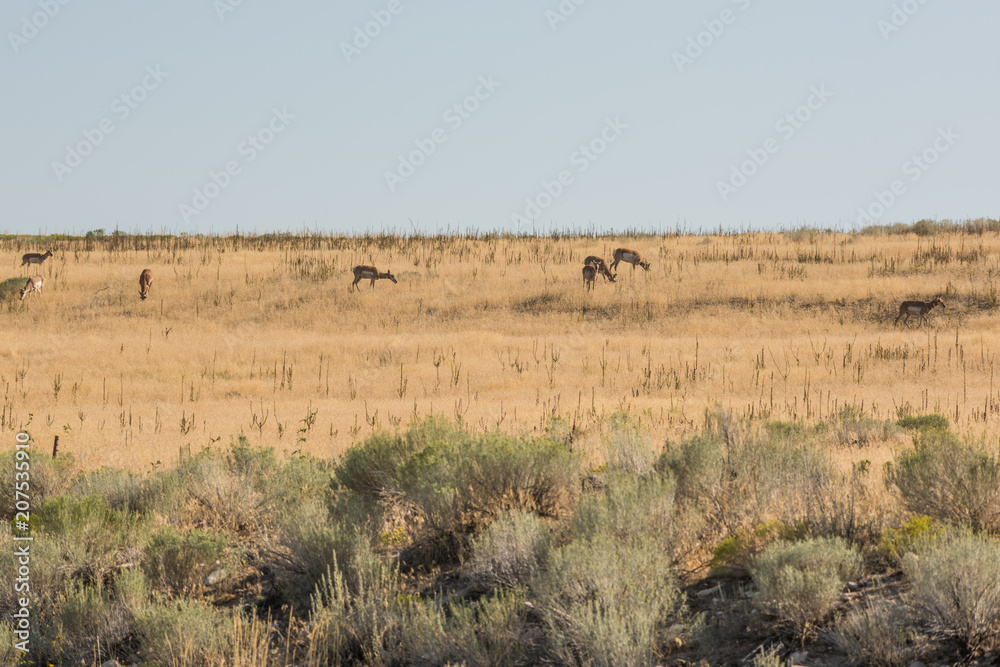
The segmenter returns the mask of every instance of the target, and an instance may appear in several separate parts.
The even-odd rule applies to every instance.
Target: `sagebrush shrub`
[[[648,432],[628,413],[618,412],[611,416],[608,434],[603,438],[607,451],[606,459],[608,469],[636,476],[648,475],[653,469],[656,457]]]
[[[459,546],[464,536],[480,530],[506,511],[517,510],[535,513],[547,517],[560,517],[568,513],[578,493],[579,457],[560,444],[541,439],[535,440],[521,439],[499,434],[490,434],[463,441],[446,441],[428,445],[400,467],[400,484],[408,502],[414,507],[432,539],[451,536],[448,543]],[[441,554],[442,558],[453,557],[457,554]]]
[[[490,589],[498,587],[511,588],[528,584],[547,559],[553,538],[550,528],[536,514],[514,510],[503,514],[473,539],[472,555],[465,567],[466,576],[483,588]]]
[[[211,531],[195,529],[183,535],[171,526],[165,526],[152,536],[144,551],[143,568],[146,575],[153,584],[159,587],[178,592],[188,590],[199,585],[206,575],[219,565],[225,550],[227,541],[225,536]]]
[[[218,610],[202,602],[184,599],[175,601],[154,603],[142,610],[136,617],[137,632],[143,640],[142,657],[166,667],[185,667],[193,665],[227,664],[232,655],[234,639],[231,612]]]
[[[699,508],[705,520],[704,541],[713,543],[721,538],[775,519],[790,525],[804,520],[822,534],[837,534],[849,532],[854,518],[850,495],[853,484],[837,469],[828,447],[812,438],[799,441],[788,438],[781,428],[757,431],[726,416],[710,414],[704,432],[676,446],[668,446],[657,466],[660,471],[669,471],[676,480],[678,501]]]
[[[1000,533],[1000,459],[988,452],[979,444],[962,441],[948,431],[928,430],[916,434],[914,450],[901,452],[886,470],[887,481],[897,487],[908,510],[916,514],[923,514],[977,531],[986,530]]]
[[[858,405],[844,405],[839,412],[831,421],[828,431],[834,443],[841,446],[852,446],[863,447],[892,439],[898,431],[897,425],[889,421],[873,418],[864,413]]]
[[[910,601],[921,622],[936,635],[956,638],[971,652],[976,653],[1000,647],[1000,544],[988,537],[980,535],[964,535],[954,538],[941,540],[922,552],[907,554],[903,560],[904,571],[912,583]]]
[[[804,634],[811,625],[823,619],[834,605],[848,580],[860,575],[862,562],[860,555],[839,538],[818,538],[797,542],[777,542],[766,548],[753,562],[750,569],[756,589],[753,602],[763,610],[791,624],[797,631]]]
[[[45,536],[46,548],[39,550],[41,555],[51,547],[60,554],[59,563],[53,564],[62,577],[84,576],[93,580],[102,580],[116,565],[137,559],[148,534],[150,522],[146,517],[112,509],[106,500],[97,493],[80,499],[67,495],[48,498],[32,516]]]
[[[682,603],[670,559],[655,540],[649,539],[622,544],[610,536],[597,536],[592,540],[580,539],[552,552],[547,568],[537,576],[532,588],[537,592],[539,607],[546,621],[548,651],[558,664],[618,665],[653,665],[662,639],[661,630],[680,610]]]
[[[836,623],[835,627],[828,635],[833,644],[847,655],[854,664],[873,665],[885,667],[901,667],[913,663],[928,647],[928,642],[920,633],[913,618],[900,600],[885,600],[875,599],[852,609]]]

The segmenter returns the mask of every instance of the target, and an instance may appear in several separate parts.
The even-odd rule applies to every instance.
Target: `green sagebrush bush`
[[[737,421],[721,411],[709,414],[703,432],[677,445],[669,445],[657,464],[657,470],[670,473],[676,480],[676,496],[681,504],[697,508],[704,518],[703,542],[711,543],[761,524],[777,520],[789,525],[805,522],[813,535],[846,535],[858,530],[860,522],[853,496],[859,489],[859,480],[848,476],[838,470],[828,446],[820,439],[803,434],[799,430],[771,427],[761,430]]]
[[[199,585],[206,576],[221,563],[227,544],[226,536],[210,530],[195,529],[183,535],[171,526],[165,526],[153,535],[144,550],[143,569],[150,582],[156,586],[170,591],[179,592],[187,591]]]
[[[347,450],[336,470],[336,478],[341,485],[357,493],[376,499],[399,492],[399,467],[416,453],[429,446],[467,441],[470,436],[447,420],[437,417],[429,417],[414,424],[403,435],[379,432],[372,435],[361,444]]]
[[[907,606],[898,600],[875,599],[869,600],[847,612],[826,635],[832,644],[845,653],[854,664],[887,667],[904,667],[911,664],[929,648],[929,643],[917,627],[916,619]]]
[[[496,521],[488,526],[472,540],[472,554],[464,568],[465,576],[479,589],[512,588],[528,585],[546,561],[553,542],[552,531],[544,521],[533,513],[514,510],[500,515]]]
[[[532,586],[547,627],[546,643],[550,658],[558,664],[619,665],[654,665],[662,638],[662,629],[682,610],[683,602],[670,560],[656,540],[645,538],[623,543],[609,535],[598,535],[591,539],[578,539],[552,552],[546,568],[537,576]]]
[[[175,601],[154,603],[141,610],[136,617],[137,633],[142,640],[142,657],[165,667],[184,667],[191,665],[227,664],[234,651],[235,637],[231,613],[213,608],[204,602],[184,599]]]
[[[532,512],[544,517],[560,517],[566,515],[575,502],[579,477],[579,458],[560,444],[543,439],[531,440],[496,434],[490,434],[461,441],[430,443],[400,467],[400,487],[422,523],[425,541],[439,545],[431,556],[436,561],[454,558],[465,552],[465,539],[491,523],[504,512],[514,510]]]
[[[886,468],[886,480],[898,489],[906,508],[913,513],[926,515],[977,531],[986,530],[996,533],[1000,531],[1000,460],[979,444],[960,440],[950,432],[937,430],[926,430],[916,433],[913,450],[900,453]]]
[[[792,625],[798,633],[805,634],[811,626],[824,618],[838,599],[847,581],[860,575],[862,562],[860,555],[839,538],[818,538],[795,542],[779,542],[769,545],[753,562],[750,569],[756,589],[754,601],[759,608]]]
[[[907,554],[903,559],[903,568],[912,585],[909,601],[920,622],[935,636],[957,638],[969,652],[978,653],[1000,647],[1000,545],[993,539],[984,535],[967,534],[939,540],[920,552]]]

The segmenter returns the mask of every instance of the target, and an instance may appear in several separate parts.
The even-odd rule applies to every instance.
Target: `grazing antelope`
[[[45,254],[35,253],[29,253],[22,255],[22,266],[33,264],[40,264],[53,255],[52,251],[48,250]]]
[[[936,306],[946,307],[944,303],[940,298],[935,298],[932,302],[912,301],[905,301],[901,303],[897,317],[894,323],[894,327],[899,321],[901,317],[906,325],[911,315],[918,315],[920,319],[921,323],[926,322],[926,314]]]
[[[390,279],[395,285],[397,281],[390,271],[380,273],[376,267],[368,265],[360,265],[353,268],[353,272],[355,277],[351,287],[356,289],[356,285],[363,279],[371,279],[371,288],[374,288],[375,281],[378,279]]]
[[[582,270],[582,274],[585,287],[588,292],[594,287],[597,269],[592,264],[585,264]]]
[[[614,260],[611,264],[611,268],[615,269],[622,260],[631,264],[634,271],[636,265],[641,266],[644,270],[648,271],[650,267],[650,263],[637,251],[625,248],[618,248],[613,252]]]
[[[151,285],[153,277],[152,271],[147,268],[142,271],[139,280],[140,293],[141,300],[145,300],[148,295],[148,291]]]
[[[596,256],[588,256],[584,261],[584,265],[589,265],[594,267],[596,271],[600,272],[609,282],[616,282],[616,277],[610,270],[607,264],[603,258]]]
[[[40,275],[36,275],[30,278],[29,278],[24,287],[20,292],[20,299],[22,300],[29,294],[36,292],[40,295],[44,284],[44,277]]]

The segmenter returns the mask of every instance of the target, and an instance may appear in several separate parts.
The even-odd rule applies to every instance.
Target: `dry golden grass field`
[[[990,223],[916,230],[932,234],[875,232],[862,234],[809,231],[715,235],[431,238],[298,236],[13,238],[0,239],[0,281],[10,281],[0,303],[4,344],[0,350],[0,432],[27,429],[42,446],[59,436],[60,448],[87,470],[108,465],[139,471],[174,461],[182,448],[224,447],[239,436],[281,450],[335,456],[378,429],[404,428],[414,417],[436,414],[460,421],[470,429],[530,433],[562,417],[582,444],[598,441],[612,414],[625,410],[647,427],[655,442],[683,437],[702,426],[706,408],[719,405],[735,415],[816,423],[852,405],[875,418],[936,412],[946,415],[957,432],[1000,434],[1000,376],[994,377],[1000,342],[1000,235]],[[582,259],[592,253],[607,258],[620,246],[638,249],[653,263],[648,272],[621,264],[614,285],[599,277],[594,292],[584,291]],[[893,327],[899,301],[938,297],[947,305],[930,312],[926,326]],[[17,291],[37,267],[20,267],[22,253],[54,251],[38,272],[46,278],[44,293],[19,300]],[[351,291],[352,266],[371,263],[397,277]],[[154,273],[148,300],[140,301],[138,278],[145,267]]]

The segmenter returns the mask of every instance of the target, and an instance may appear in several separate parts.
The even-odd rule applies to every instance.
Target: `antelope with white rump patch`
[[[945,307],[944,302],[939,297],[930,302],[916,301],[905,301],[901,303],[898,314],[894,322],[894,327],[902,317],[903,323],[907,324],[911,315],[918,315],[921,323],[926,322],[926,314],[932,310],[935,306]]]
[[[352,284],[352,289],[356,289],[358,282],[364,279],[370,279],[372,289],[377,279],[386,279],[391,280],[395,285],[397,281],[390,271],[380,273],[376,267],[369,265],[360,265],[353,268],[354,280]]]
[[[616,277],[610,270],[607,264],[603,258],[596,256],[589,256],[584,260],[584,264],[588,266],[592,266],[595,270],[603,275],[605,279],[611,282],[616,282]]]
[[[622,260],[632,265],[633,271],[637,265],[648,271],[650,267],[650,263],[637,251],[625,248],[617,248],[613,254],[614,259],[610,268],[615,269]]]
[[[29,294],[37,292],[40,296],[41,295],[44,282],[44,277],[40,275],[36,275],[30,278],[29,278],[24,287],[20,292],[20,299],[22,300]]]
[[[139,292],[141,300],[145,300],[147,298],[149,289],[151,285],[153,277],[152,271],[148,268],[143,270],[139,278],[139,284],[140,290]]]
[[[22,266],[33,264],[40,264],[53,255],[52,251],[48,250],[45,254],[35,253],[27,253],[22,256]]]

